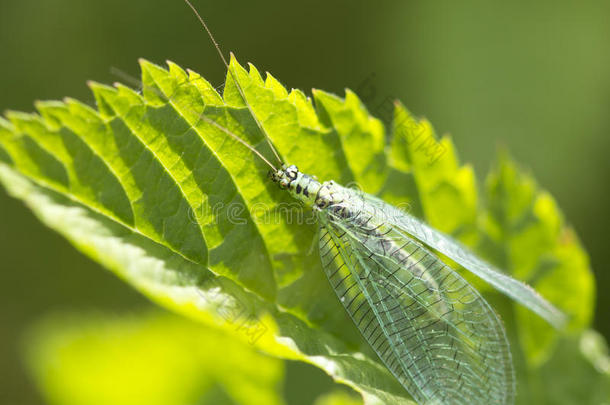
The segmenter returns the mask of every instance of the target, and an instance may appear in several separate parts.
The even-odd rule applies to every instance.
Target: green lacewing
[[[341,303],[361,333],[388,369],[412,397],[420,404],[513,404],[515,396],[515,378],[509,345],[503,325],[497,314],[476,289],[433,252],[438,251],[540,316],[558,329],[565,323],[565,316],[529,286],[505,274],[477,257],[459,242],[376,197],[361,191],[344,187],[332,181],[320,182],[313,176],[300,172],[296,166],[285,164],[273,146],[261,122],[254,113],[237,79],[233,76],[238,91],[279,164],[275,166],[257,150],[233,133],[216,122],[202,115],[203,119],[247,147],[270,167],[270,180],[313,211],[319,225],[319,254],[326,276]],[[190,1],[184,0],[200,21],[230,74],[234,75],[207,25]]]

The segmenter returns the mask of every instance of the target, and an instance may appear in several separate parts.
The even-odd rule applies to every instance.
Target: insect
[[[313,211],[319,224],[319,253],[326,276],[351,319],[388,369],[419,404],[512,404],[515,396],[515,379],[510,350],[503,324],[495,312],[476,289],[433,252],[438,251],[492,285],[496,289],[524,305],[559,329],[564,322],[564,315],[527,285],[504,274],[475,256],[457,241],[381,200],[364,192],[344,187],[332,181],[320,182],[314,177],[299,171],[296,166],[284,164],[249,104],[239,83],[235,80],[239,92],[280,165],[274,165],[257,150],[233,133],[207,117],[202,118],[244,145],[271,167],[269,179]],[[231,72],[219,46],[205,22],[189,0],[185,0],[208,34],[227,70]]]

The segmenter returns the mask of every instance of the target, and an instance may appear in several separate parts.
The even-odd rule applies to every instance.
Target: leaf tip
[[[56,118],[54,113],[58,110],[62,110],[66,108],[66,104],[64,102],[53,100],[37,100],[34,104],[36,108],[41,115],[46,120],[47,124],[54,123],[55,125],[59,125],[59,122]]]
[[[239,65],[239,63],[234,53],[231,51],[229,54],[229,66],[233,66],[235,64]]]
[[[166,72],[166,69],[146,59],[142,58],[141,58],[137,61],[139,61],[140,68],[143,74],[146,73],[150,73],[161,70],[162,71]]]
[[[78,104],[82,103],[78,100],[71,97],[64,97],[62,100],[63,104],[67,105],[74,104]]]
[[[144,67],[152,66],[155,64],[144,58],[138,58],[138,64],[140,65],[141,69],[144,69]]]
[[[14,123],[16,121],[31,121],[32,119],[32,115],[27,113],[15,110],[10,110],[10,109],[5,111],[5,115],[8,120]]]
[[[185,70],[180,66],[176,63],[168,59],[165,62],[169,69],[170,74],[174,75],[173,76],[181,78],[181,79],[186,77],[187,75]]]
[[[100,90],[106,90],[111,89],[111,87],[105,84],[90,80],[86,82],[87,86],[93,91]]]

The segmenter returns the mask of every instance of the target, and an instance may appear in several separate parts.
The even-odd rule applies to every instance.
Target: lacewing
[[[558,329],[565,323],[564,315],[527,285],[507,275],[480,259],[456,240],[430,227],[416,218],[369,194],[342,186],[332,181],[320,182],[314,177],[300,172],[296,166],[284,164],[272,144],[262,124],[253,112],[238,80],[234,77],[235,84],[254,120],[265,137],[279,164],[275,166],[257,150],[229,130],[202,114],[203,119],[244,145],[271,167],[270,178],[293,197],[312,209],[319,225],[319,253],[324,270],[332,287],[354,323],[388,369],[419,404],[512,404],[515,396],[515,378],[509,345],[503,325],[496,313],[476,289],[433,252],[438,251],[543,318]],[[189,0],[185,0],[208,34],[228,71],[233,74],[207,25]]]

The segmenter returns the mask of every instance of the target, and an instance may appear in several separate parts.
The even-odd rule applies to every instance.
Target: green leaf
[[[547,192],[540,190],[531,176],[520,171],[506,154],[501,154],[497,166],[487,179],[487,193],[488,209],[484,217],[483,226],[488,239],[487,246],[495,262],[518,278],[527,282],[569,316],[569,329],[573,332],[579,331],[589,325],[592,318],[595,294],[593,277],[589,267],[589,261],[573,230],[564,223],[563,217],[554,200]],[[521,307],[516,306],[517,325],[520,342],[526,353],[526,359],[534,365],[538,365],[546,361],[552,352],[557,335],[550,326]]]
[[[355,184],[350,184],[373,194],[378,192],[385,182],[388,170],[385,153],[385,132],[381,121],[370,116],[361,102],[353,92],[347,89],[345,99],[320,91],[314,91],[314,97],[318,113],[326,126],[335,130],[339,137],[347,160],[347,164],[354,176]]]
[[[522,403],[569,405],[574,404],[592,405],[605,404],[610,401],[610,359],[606,345],[602,336],[592,330],[587,330],[578,335],[558,338],[556,354],[547,362],[529,374],[528,390],[523,392]]]
[[[343,184],[355,184],[420,217],[491,257],[489,246],[504,252],[505,239],[491,239],[488,227],[481,233],[478,224],[483,212],[478,201],[475,177],[470,166],[461,166],[448,136],[438,141],[429,123],[412,117],[403,107],[397,104],[391,143],[387,146],[381,123],[371,117],[356,96],[349,91],[344,99],[316,90],[314,94],[315,105],[299,90],[288,91],[270,74],[264,80],[252,65],[246,72],[233,57],[222,96],[201,76],[169,63],[169,71],[141,60],[143,87],[141,94],[123,86],[112,87],[91,83],[98,111],[73,100],[37,103],[38,114],[9,113],[0,125],[0,179],[11,195],[24,201],[45,224],[64,235],[74,245],[158,303],[200,321],[217,326],[270,355],[311,363],[361,393],[366,403],[412,404],[407,394],[362,339],[340,305],[323,274],[317,253],[308,253],[317,233],[301,206],[266,179],[267,165],[218,126],[229,129],[271,159],[272,153],[252,115],[262,124],[283,159],[323,181],[332,179]],[[547,276],[532,280],[524,269],[509,267],[516,277],[533,281],[552,302],[569,310],[580,301],[591,311],[591,289],[562,286],[569,261],[578,263],[582,285],[593,281],[582,249],[574,237],[566,249],[537,249],[536,261],[548,256],[561,257],[565,266],[551,267]],[[525,312],[518,317],[520,339],[531,367],[553,354],[552,345],[543,343],[544,357],[527,341],[527,335],[540,320]],[[568,313],[582,315],[572,326],[575,332],[589,323],[589,316],[576,309]],[[542,207],[545,227],[559,219],[559,212]],[[491,204],[509,204],[510,198],[525,199],[520,194],[500,195]],[[497,298],[498,308],[507,317],[508,299]],[[239,81],[249,108],[236,87],[235,80]],[[554,337],[557,332],[548,329],[544,332]]]
[[[415,194],[418,198],[416,215],[420,211],[430,225],[463,241],[471,245],[476,239],[477,195],[476,181],[473,169],[468,165],[461,167],[454,146],[448,135],[438,140],[433,128],[427,120],[417,120],[402,104],[397,103],[393,124],[393,133],[391,145],[391,155],[393,167],[403,172],[411,173],[415,184]],[[407,190],[408,194],[413,194],[413,190]]]
[[[314,403],[314,405],[359,405],[363,402],[359,399],[355,398],[352,396],[343,392],[333,392],[333,393],[325,395],[317,399]]]
[[[241,404],[283,404],[280,391],[284,369],[281,361],[261,354],[229,335],[173,315],[149,313],[122,317],[102,316],[98,314],[66,315],[48,317],[30,330],[27,346],[27,364],[49,404],[66,405],[128,404],[132,405]]]

